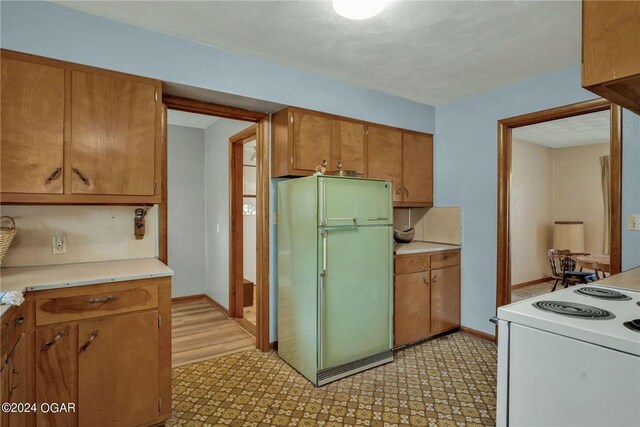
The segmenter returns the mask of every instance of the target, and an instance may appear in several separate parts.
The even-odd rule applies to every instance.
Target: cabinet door
[[[36,390],[36,401],[39,408],[42,403],[75,403],[77,407],[77,324],[73,324],[37,330],[35,334]],[[36,416],[38,426],[77,426],[77,412],[58,413],[38,411]]]
[[[153,310],[131,314],[107,317],[97,320],[80,322],[78,332],[78,393],[82,400],[78,415],[80,426],[130,426],[143,424],[159,416],[158,393],[158,310]]]
[[[460,266],[456,266],[439,269],[431,270],[431,333],[434,334],[460,326]]]
[[[433,140],[432,136],[409,133],[404,133],[403,138],[403,188],[404,197],[402,201],[419,204],[433,204]]]
[[[133,80],[77,71],[72,71],[71,133],[70,155],[72,170],[72,193],[114,195],[154,195],[155,166],[156,114],[156,90],[154,85]]]
[[[16,345],[12,352],[9,364],[4,368],[7,370],[8,390],[8,399],[1,402],[20,403],[32,403],[32,399],[29,398],[27,377],[28,378],[26,354],[26,346],[28,345],[24,336]],[[11,412],[9,415],[9,421],[8,425],[12,427],[17,427],[26,426],[31,419],[32,413],[26,412]]]
[[[430,334],[430,298],[429,271],[416,273],[397,275],[395,277],[394,322],[394,343],[395,347],[410,343],[426,337]]]
[[[315,169],[319,165],[326,161],[328,170],[332,168],[329,166],[330,157],[331,131],[331,120],[321,116],[299,111],[293,112],[293,168],[299,172],[303,172],[308,171],[310,175]]]
[[[352,170],[361,174],[365,174],[365,142],[364,125],[357,123],[339,120],[332,120],[332,129],[331,154],[332,160],[329,166],[329,170]],[[341,168],[337,167],[340,161]]]
[[[392,181],[393,185],[392,191],[393,201],[396,202],[402,201],[402,167],[403,151],[402,132],[396,129],[373,126],[368,126],[367,147],[367,177]]]
[[[0,178],[0,191],[4,193],[62,193],[63,144],[64,122],[64,70],[53,66],[21,61],[3,57],[1,67],[1,79]]]

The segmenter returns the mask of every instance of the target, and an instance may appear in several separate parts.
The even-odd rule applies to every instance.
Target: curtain
[[[600,156],[601,174],[601,179],[604,214],[603,246],[603,254],[609,254],[610,248],[610,175],[610,166],[609,164],[610,156]]]

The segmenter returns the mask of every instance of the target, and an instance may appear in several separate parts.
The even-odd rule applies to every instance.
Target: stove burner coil
[[[627,326],[627,328],[637,332],[640,332],[640,319],[633,319],[635,320],[628,321],[624,323],[623,323],[626,328]]]
[[[630,297],[620,292],[614,290],[592,287],[583,287],[573,291],[577,294],[593,297],[606,300],[625,301],[631,300]]]
[[[573,317],[595,320],[606,320],[615,318],[614,314],[606,310],[591,306],[582,304],[563,301],[538,301],[531,304],[539,309],[557,314]]]

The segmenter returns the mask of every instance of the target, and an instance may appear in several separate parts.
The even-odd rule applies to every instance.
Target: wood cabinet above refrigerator
[[[388,180],[393,182],[393,204],[398,207],[429,207],[433,205],[433,136],[429,134],[406,130],[298,108],[288,107],[272,115],[272,177],[308,176],[314,173],[317,166],[325,166],[327,174],[332,174],[339,170],[354,171],[364,177]]]
[[[582,32],[582,86],[595,93],[640,115],[640,1],[583,1]]]
[[[9,51],[2,49],[2,93],[1,97],[2,127],[0,131],[1,167],[0,199],[2,203],[99,204],[161,203],[163,134],[161,124],[162,104],[161,81]]]

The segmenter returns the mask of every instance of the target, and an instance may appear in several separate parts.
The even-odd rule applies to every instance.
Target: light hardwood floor
[[[204,299],[172,302],[172,363],[173,367],[219,357],[237,352],[255,349],[255,339],[217,308]]]

